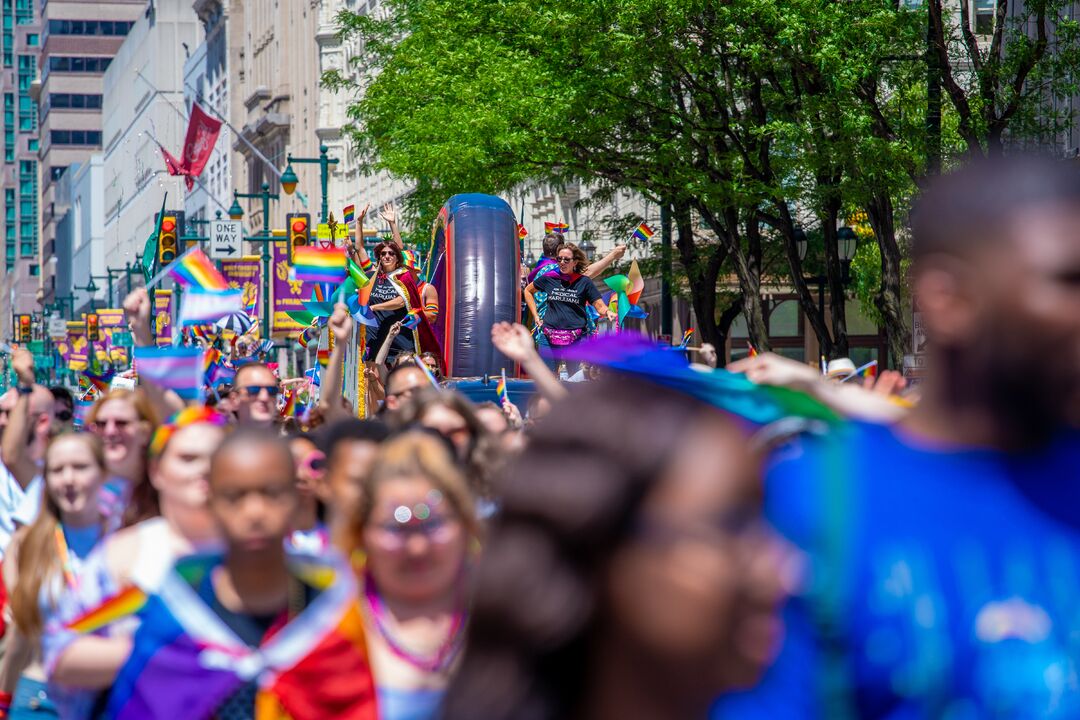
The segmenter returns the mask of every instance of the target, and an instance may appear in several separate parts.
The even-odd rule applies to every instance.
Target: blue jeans
[[[54,705],[47,696],[46,684],[40,681],[28,679],[24,676],[20,678],[16,687],[9,716],[10,720],[39,720],[43,718],[59,718],[58,714]]]

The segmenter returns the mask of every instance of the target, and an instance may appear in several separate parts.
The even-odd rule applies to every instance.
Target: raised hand
[[[386,222],[391,225],[396,224],[397,220],[396,212],[393,203],[387,203],[380,209],[380,217]]]
[[[21,385],[32,385],[35,379],[34,368],[34,362],[32,353],[27,348],[18,348],[13,353],[11,357],[11,368],[15,372],[17,380]]]
[[[491,335],[492,341],[496,348],[510,359],[516,362],[523,362],[537,355],[532,335],[524,325],[501,322],[492,326]]]
[[[127,295],[123,302],[123,307],[134,338],[139,345],[145,345],[152,342],[151,325],[151,305],[148,293],[145,288],[137,288]]]
[[[337,342],[345,342],[351,335],[353,327],[353,320],[347,306],[342,303],[337,303],[332,314],[328,319],[327,324],[330,330],[332,331]]]

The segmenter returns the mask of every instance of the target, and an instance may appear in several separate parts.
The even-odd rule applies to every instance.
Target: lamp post
[[[230,219],[240,221],[243,217],[243,210],[238,201],[240,199],[262,199],[263,230],[261,235],[243,236],[245,241],[261,243],[262,248],[261,256],[263,272],[263,324],[262,331],[263,339],[270,339],[270,268],[271,255],[269,243],[275,240],[271,233],[269,217],[269,206],[270,200],[280,200],[279,195],[270,193],[268,183],[264,182],[261,187],[261,192],[249,194],[234,191],[234,202],[228,211]],[[291,188],[295,190],[295,182]],[[283,182],[286,177],[283,173]]]
[[[837,229],[837,246],[838,256],[841,262],[841,284],[845,286],[850,283],[850,267],[857,248],[857,238],[854,232],[850,227],[845,226]],[[829,278],[825,275],[804,276],[803,280],[808,285],[816,285],[818,290],[818,313],[821,326],[825,328],[825,288],[829,283]],[[808,248],[808,240],[805,231],[800,227],[795,227],[794,236],[800,262],[805,260]]]
[[[96,310],[96,299],[95,297],[98,287],[94,282],[94,276],[90,275],[87,286],[73,286],[77,289],[82,290],[88,293],[90,301],[90,311],[93,312]],[[73,309],[71,314],[74,314]]]
[[[318,158],[294,158],[291,154],[287,155],[287,166],[280,179],[282,190],[289,195],[293,194],[298,182],[298,178],[292,167],[292,163],[311,164],[318,164],[320,168],[321,206],[321,223],[326,223],[328,219],[328,202],[327,191],[329,167],[338,164],[339,160],[328,156],[328,149],[326,145],[320,145]]]

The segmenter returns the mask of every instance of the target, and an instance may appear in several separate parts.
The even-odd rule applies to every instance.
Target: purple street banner
[[[157,346],[162,347],[172,346],[172,313],[173,291],[158,289],[154,294],[153,323]]]
[[[262,290],[262,275],[259,256],[246,256],[242,258],[221,260],[221,272],[228,282],[230,288],[237,288],[243,291],[242,303],[248,315],[257,320],[262,312],[261,294]],[[260,327],[257,322],[250,334],[258,337]]]
[[[273,285],[272,300],[272,319],[271,334],[276,339],[294,336],[306,327],[287,315],[289,311],[305,311],[304,301],[311,299],[314,284],[290,278],[287,241],[273,243],[272,260]]]
[[[86,326],[84,321],[67,322],[67,355],[65,356],[69,369],[75,372],[79,372],[87,369],[87,353],[88,345],[85,335]]]
[[[107,347],[112,344],[112,337],[114,332],[126,332],[128,329],[125,320],[124,312],[122,308],[107,308],[97,310],[99,332],[102,339],[102,344]]]

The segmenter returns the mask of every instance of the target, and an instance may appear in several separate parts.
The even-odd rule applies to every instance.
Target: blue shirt
[[[1041,451],[1020,454],[921,445],[891,428],[854,422],[827,439],[801,438],[779,452],[767,476],[767,513],[777,528],[808,554],[810,576],[806,593],[792,600],[785,612],[788,638],[777,662],[756,690],[724,699],[714,710],[713,718],[950,718],[1062,718],[1080,716],[1080,434],[1065,433]]]

